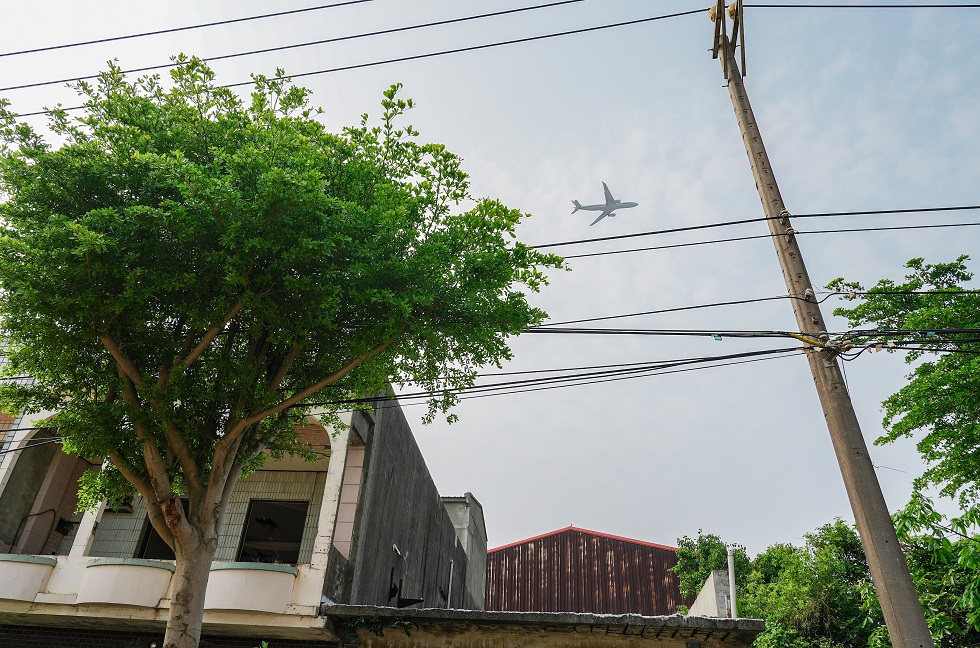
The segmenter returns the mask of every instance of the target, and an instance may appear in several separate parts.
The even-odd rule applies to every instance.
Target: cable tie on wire
[[[712,334],[713,339],[716,341],[722,341],[723,339],[722,335],[720,334]]]

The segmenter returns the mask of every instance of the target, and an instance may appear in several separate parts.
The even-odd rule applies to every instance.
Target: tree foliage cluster
[[[980,344],[976,333],[929,336],[927,332],[942,329],[980,329],[980,293],[962,286],[974,277],[965,264],[969,257],[964,255],[949,263],[930,264],[918,257],[905,264],[909,272],[903,281],[884,279],[866,290],[860,282],[838,279],[827,286],[833,290],[866,293],[847,297],[861,302],[854,306],[837,308],[833,313],[847,318],[850,326],[891,330],[926,331],[920,337],[925,343],[925,349],[907,353],[905,361],[914,367],[905,386],[883,402],[885,434],[875,441],[879,445],[905,438],[916,438],[918,451],[928,468],[917,481],[918,489],[935,486],[943,496],[958,497],[964,508],[977,503],[980,493]]]
[[[753,644],[759,648],[884,648],[891,646],[858,535],[853,527],[838,519],[804,535],[804,545],[774,544],[749,561],[742,550],[736,552],[737,607],[740,617],[765,619],[767,628]],[[927,500],[915,500],[894,518],[923,609],[937,645],[943,648],[969,648],[980,643],[980,599],[977,594],[980,577],[980,546],[975,537],[949,538],[949,528]],[[726,569],[726,546],[717,535],[699,533],[698,538],[679,538],[678,565],[673,569],[679,576],[682,594],[696,593],[712,569]],[[953,523],[966,535],[968,520]]]
[[[526,300],[562,260],[518,242],[515,228],[525,215],[492,199],[472,200],[460,159],[440,144],[420,143],[404,115],[412,106],[394,86],[384,93],[381,118],[332,134],[317,119],[308,92],[277,73],[274,77],[255,76],[251,97],[243,98],[217,83],[214,74],[200,59],[179,57],[167,85],[156,75],[129,81],[115,64],[93,84],[77,84],[85,109],[79,118],[54,109],[49,126],[57,146],[0,103],[0,320],[8,356],[7,375],[31,375],[37,382],[4,381],[0,393],[5,412],[48,412],[68,451],[110,461],[106,470],[89,474],[81,496],[84,507],[137,490],[146,502],[151,523],[177,555],[175,599],[165,645],[196,646],[208,566],[217,544],[217,528],[238,477],[271,456],[308,451],[292,431],[313,401],[327,424],[354,399],[389,392],[391,382],[410,382],[434,394],[428,416],[449,410],[459,389],[473,385],[477,368],[510,358],[508,340],[546,316]],[[186,513],[177,495],[189,500]]]
[[[914,437],[927,469],[915,482],[912,500],[892,517],[935,644],[945,648],[966,648],[980,645],[980,510],[980,348],[975,330],[980,329],[980,293],[963,286],[973,278],[963,255],[950,263],[929,264],[920,258],[909,260],[904,281],[884,279],[866,290],[860,282],[837,279],[828,286],[858,304],[836,309],[835,314],[847,318],[851,327],[863,327],[865,340],[882,341],[882,331],[908,331],[923,344],[904,358],[913,367],[906,385],[883,402],[885,434],[875,441],[880,445]],[[766,619],[768,627],[755,644],[761,648],[848,647],[887,647],[890,643],[859,538],[852,527],[838,520],[805,535],[803,547],[776,543],[750,561],[748,572],[738,574],[740,615]],[[677,570],[683,593],[695,592],[711,569],[724,568],[724,545],[718,536],[700,534],[696,540],[681,538]],[[956,501],[960,512],[951,516],[942,515],[929,495],[930,488]],[[963,332],[928,335],[930,331],[967,329]]]

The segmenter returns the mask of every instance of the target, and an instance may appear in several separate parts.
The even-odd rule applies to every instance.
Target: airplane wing
[[[590,222],[590,226],[594,225],[605,217],[611,215],[612,213],[611,211],[607,210],[601,213],[591,224]]]
[[[613,197],[605,182],[602,182],[603,187],[604,191],[605,202],[608,204],[614,202],[615,199]]]

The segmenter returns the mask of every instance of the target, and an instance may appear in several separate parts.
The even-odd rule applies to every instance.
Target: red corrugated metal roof
[[[487,557],[486,610],[538,612],[576,612],[610,614],[670,615],[674,613],[678,604],[692,604],[680,597],[677,577],[670,569],[677,563],[676,548],[573,527],[569,527],[491,550]]]
[[[586,529],[569,525],[570,526],[529,538],[504,545],[488,550],[488,554],[512,547],[551,536],[568,531],[575,531],[589,535],[632,543],[640,545],[673,551],[677,551],[677,547],[648,542]]]

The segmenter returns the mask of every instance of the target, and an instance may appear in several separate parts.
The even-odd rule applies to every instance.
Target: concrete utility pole
[[[720,0],[711,17],[715,21],[715,57],[720,54],[732,102],[789,294],[799,330],[810,338],[807,356],[853,512],[892,643],[895,648],[925,648],[934,646],[852,404],[846,388],[834,349],[823,345],[827,328],[816,300],[788,213],[785,208],[734,56],[734,45],[728,41],[725,27],[724,6]],[[731,10],[736,23],[732,33],[738,39],[741,1]]]

